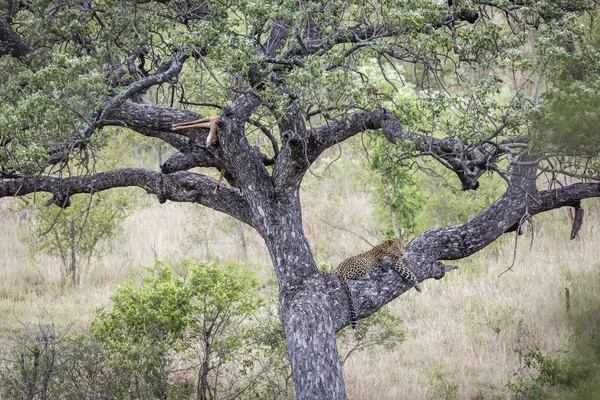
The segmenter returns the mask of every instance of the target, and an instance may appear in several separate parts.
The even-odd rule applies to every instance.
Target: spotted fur
[[[334,271],[341,281],[344,288],[349,297],[350,303],[350,310],[352,329],[356,328],[357,322],[357,311],[347,281],[358,279],[377,268],[382,268],[386,270],[392,268],[398,272],[404,280],[411,283],[417,291],[421,292],[422,290],[418,283],[417,279],[412,271],[402,264],[401,258],[404,251],[404,242],[399,238],[393,238],[387,240],[368,251],[348,258],[341,263]]]

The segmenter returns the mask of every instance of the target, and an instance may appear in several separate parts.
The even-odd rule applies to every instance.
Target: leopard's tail
[[[415,279],[416,280],[412,282],[414,287],[418,292],[422,292],[422,289],[417,280]]]
[[[358,321],[356,307],[351,293],[348,285],[345,279],[341,279],[343,288],[344,287],[345,291],[347,294],[349,299],[351,324],[352,329],[356,329]]]
[[[350,309],[351,325],[352,329],[356,329],[358,321],[357,314],[354,302],[352,297],[350,294]]]

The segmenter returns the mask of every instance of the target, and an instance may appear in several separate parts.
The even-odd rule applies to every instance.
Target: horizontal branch
[[[70,197],[75,194],[84,193],[94,193],[118,187],[139,187],[156,196],[161,203],[169,200],[173,201],[198,203],[216,210],[230,215],[250,225],[251,221],[249,206],[246,200],[237,189],[222,184],[217,193],[213,193],[218,181],[207,176],[185,171],[166,175],[150,170],[138,168],[125,168],[95,174],[63,178],[48,176],[40,176],[18,180],[0,181],[0,197],[21,196],[32,193],[43,192],[51,193],[53,197],[46,205],[54,204],[62,208],[70,206]]]
[[[516,156],[523,146],[527,146],[526,138],[521,137],[507,138],[498,143],[483,142],[478,145],[468,144],[458,139],[452,138],[441,139],[426,135],[408,131],[401,126],[399,119],[390,112],[384,109],[360,112],[335,121],[330,121],[326,124],[311,131],[306,138],[292,138],[287,143],[288,148],[287,157],[293,159],[292,164],[283,159],[278,162],[283,165],[293,165],[294,169],[281,176],[301,177],[309,167],[323,151],[361,132],[380,129],[387,139],[393,143],[403,142],[408,143],[421,155],[430,156],[455,174],[461,182],[463,190],[472,190],[477,189],[479,185],[478,180],[484,172],[490,170],[500,157],[508,153]]]
[[[511,231],[511,227],[517,226],[536,214],[566,206],[580,207],[580,201],[589,198],[600,197],[600,183],[577,183],[560,189],[540,191],[533,189],[536,180],[532,179],[528,188],[517,182],[521,179],[530,179],[535,176],[535,165],[526,172],[527,177],[521,174],[513,179],[508,189],[497,201],[470,220],[460,225],[435,229],[422,233],[414,238],[407,246],[403,258],[403,263],[412,270],[420,281],[432,278],[439,279],[456,267],[443,264],[440,260],[455,260],[467,257],[489,245],[502,235]],[[358,281],[349,281],[361,319],[368,316],[412,287],[411,283],[405,282],[396,272],[378,269]],[[333,315],[342,315],[338,322],[338,330],[350,322],[347,297],[336,278],[332,276],[332,285],[336,287],[332,292]]]
[[[96,128],[111,125],[124,126],[137,131],[145,135],[159,138],[179,149],[188,142],[169,132],[173,123],[181,122],[181,120],[173,121],[177,118],[184,118],[181,114],[187,112],[166,107],[140,104],[127,102],[130,98],[144,93],[153,86],[167,82],[174,78],[180,73],[184,63],[188,56],[181,50],[174,54],[173,59],[165,62],[153,73],[139,80],[132,83],[114,97],[108,101],[94,125],[88,128],[92,131]],[[194,113],[189,113],[194,115],[192,119],[198,119],[198,115]]]
[[[201,204],[217,211],[225,213],[251,226],[254,226],[252,214],[249,203],[246,197],[239,189],[223,184],[219,186],[218,191],[214,191],[218,184],[217,180],[207,176],[196,173],[186,171],[182,171],[166,175],[161,175],[165,182],[166,194],[167,200],[182,202],[192,202]]]
[[[222,166],[215,154],[207,148],[198,147],[198,148],[191,152],[187,153],[176,153],[169,157],[161,167],[161,172],[166,173],[172,173],[180,171],[183,171],[198,167],[222,167]]]
[[[190,139],[184,135],[171,132],[171,126],[177,123],[199,119],[204,116],[192,111],[156,105],[125,102],[117,108],[111,109],[98,124],[101,126],[122,126],[133,130],[146,136],[159,138],[167,143],[180,150],[190,145]],[[202,143],[204,143],[209,130],[204,130],[204,136],[197,139]]]

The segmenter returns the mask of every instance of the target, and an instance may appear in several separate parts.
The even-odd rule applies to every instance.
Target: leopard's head
[[[390,250],[391,251],[396,254],[402,254],[404,251],[405,244],[401,238],[391,238],[386,241],[387,245]]]

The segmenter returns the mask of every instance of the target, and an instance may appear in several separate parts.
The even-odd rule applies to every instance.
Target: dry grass
[[[533,249],[529,252],[529,236],[520,239],[517,259],[512,271],[497,277],[512,262],[513,237],[505,238],[469,259],[458,263],[461,267],[440,281],[427,281],[422,294],[411,291],[391,303],[392,310],[404,319],[407,339],[392,352],[373,350],[358,353],[345,364],[346,386],[352,399],[435,399],[440,398],[485,399],[510,397],[505,385],[519,365],[515,349],[535,345],[550,353],[566,347],[574,330],[565,306],[565,288],[569,287],[573,309],[583,308],[585,298],[600,298],[598,249],[599,227],[593,222],[600,217],[599,202],[584,203],[587,212],[580,239],[568,241],[569,222],[565,210],[559,210],[537,218]],[[46,312],[58,323],[87,324],[96,307],[107,304],[115,286],[126,279],[134,279],[157,258],[176,265],[183,260],[207,260],[222,263],[232,259],[250,264],[265,284],[274,282],[268,253],[260,238],[246,226],[237,225],[231,218],[194,205],[170,203],[162,205],[140,193],[144,205],[126,220],[124,233],[112,242],[113,250],[96,259],[82,274],[82,285],[76,288],[61,287],[60,262],[32,252],[22,240],[27,231],[27,220],[9,209],[15,201],[1,200],[0,206],[0,311],[3,321],[13,326],[17,319],[33,319]],[[368,178],[355,163],[333,164],[328,171],[326,159],[314,173],[320,177],[308,176],[303,188],[305,231],[313,247],[316,262],[333,266],[346,257],[369,247],[365,240],[375,243],[379,240],[377,225],[372,216],[372,205],[366,190]]]

